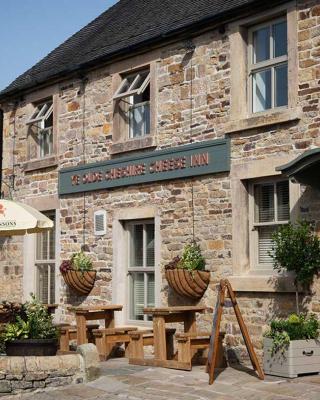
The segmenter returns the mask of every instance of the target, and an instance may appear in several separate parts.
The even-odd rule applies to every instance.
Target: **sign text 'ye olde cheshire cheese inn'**
[[[320,235],[320,104],[320,0],[271,1],[249,0],[222,1],[218,0],[129,0],[120,0],[0,92],[0,131],[2,142],[1,188],[2,198],[29,205],[54,221],[54,228],[40,233],[0,237],[1,300],[24,301],[32,291],[43,303],[57,303],[56,319],[62,322],[74,322],[69,305],[122,304],[124,310],[117,312],[117,323],[147,327],[152,321],[143,311],[146,306],[198,304],[175,293],[166,281],[164,266],[183,252],[184,246],[194,240],[199,244],[210,275],[210,284],[199,302],[213,309],[217,295],[217,284],[221,278],[228,278],[234,289],[255,347],[260,352],[263,333],[272,317],[286,315],[295,309],[294,281],[292,276],[275,272],[271,255],[272,235],[279,226],[301,219],[310,221]],[[82,249],[89,255],[97,272],[95,284],[88,297],[76,295],[65,283],[59,269],[60,263]],[[243,348],[234,315],[226,312],[223,320],[226,340],[241,357]],[[316,278],[310,295],[301,297],[305,309],[320,314],[320,283]],[[206,331],[212,319],[212,313],[199,315],[199,323]]]

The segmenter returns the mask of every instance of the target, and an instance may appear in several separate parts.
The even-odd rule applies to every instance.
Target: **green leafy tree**
[[[305,221],[301,221],[296,224],[289,223],[280,227],[272,236],[272,248],[270,255],[273,259],[275,269],[279,271],[292,271],[295,275],[296,298],[297,312],[299,315],[299,307],[298,290],[299,284],[306,288],[312,284],[314,277],[319,271],[320,267],[320,243],[319,239],[315,234],[310,223]]]

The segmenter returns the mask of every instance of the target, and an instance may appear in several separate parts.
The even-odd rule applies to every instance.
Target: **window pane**
[[[285,221],[289,220],[290,216],[289,195],[289,182],[287,181],[283,181],[285,182],[281,182],[277,183],[277,205],[278,211],[277,209],[278,216],[277,214],[278,221]]]
[[[257,63],[262,61],[267,60],[270,58],[270,28],[269,26],[264,28],[256,30],[253,34],[253,38],[254,56],[253,63]]]
[[[144,104],[132,106],[129,111],[129,126],[130,138],[133,138],[146,135],[150,133],[150,103],[144,103]]]
[[[275,68],[275,105],[276,107],[285,106],[288,104],[288,71],[287,64],[286,64]]]
[[[155,258],[154,239],[154,225],[152,224],[146,224],[146,238],[147,236],[146,242],[147,250],[146,248],[147,267],[154,267],[155,262]]]
[[[131,267],[139,266],[143,266],[143,226],[144,225],[140,224],[138,225],[134,225],[132,231],[132,237],[131,252],[132,256],[131,261]]]
[[[40,302],[44,303],[48,303],[48,267],[45,265],[39,265],[37,266],[38,270],[38,286],[37,284],[38,291],[37,296]]]
[[[51,303],[51,304],[55,303],[55,268],[54,264],[51,264],[50,267],[50,296],[49,303]]]
[[[265,185],[256,185],[254,194],[255,198],[256,209],[255,216],[255,222],[272,222],[275,220],[274,215],[274,184],[267,184]]]
[[[272,257],[269,254],[270,250],[271,252],[272,244],[271,237],[273,233],[277,228],[276,226],[269,226],[265,227],[259,227],[258,230],[258,236],[259,234],[258,243],[258,261],[260,265],[267,266],[271,266],[273,263]]]
[[[253,112],[258,112],[266,110],[271,108],[271,69],[269,69],[253,74]]]
[[[130,319],[137,320],[143,320],[144,318],[143,310],[144,306],[144,273],[131,273],[129,277],[130,287],[131,304],[130,311]]]
[[[277,57],[282,56],[287,54],[287,25],[286,21],[284,21],[273,25],[274,52],[274,57]]]
[[[155,305],[155,282],[154,273],[148,273],[147,276],[147,282],[148,280],[147,289],[147,306],[150,307],[154,307]]]

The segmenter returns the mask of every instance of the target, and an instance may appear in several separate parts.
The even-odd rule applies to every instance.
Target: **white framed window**
[[[27,125],[33,128],[37,137],[38,148],[37,155],[38,158],[42,158],[53,154],[53,101],[48,101],[37,105],[33,113],[30,118],[27,122]]]
[[[118,88],[113,97],[114,100],[122,102],[122,111],[121,116],[125,122],[127,127],[127,132],[128,138],[132,139],[145,136],[150,134],[150,70],[143,70],[124,76]]]
[[[150,316],[143,314],[143,307],[155,307],[155,225],[153,220],[147,221],[127,222],[128,240],[128,319],[131,321],[150,321]]]
[[[250,109],[252,113],[262,112],[270,109],[284,107],[288,107],[288,50],[287,27],[287,22],[286,18],[280,18],[265,23],[254,26],[249,29],[248,64],[248,73],[250,97]]]
[[[36,274],[36,291],[37,297],[42,303],[51,304],[55,303],[55,271],[56,257],[55,234],[55,213],[45,213],[54,223],[53,229],[36,234],[35,264]]]
[[[272,247],[272,243],[271,239],[272,235],[279,226],[288,223],[290,219],[290,205],[289,180],[275,180],[273,181],[255,182],[250,184],[249,188],[250,198],[249,210],[250,236],[250,249],[251,269],[256,271],[273,270],[273,261],[270,252]]]

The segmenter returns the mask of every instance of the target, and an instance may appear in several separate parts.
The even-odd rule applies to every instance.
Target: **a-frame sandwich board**
[[[264,380],[264,373],[260,365],[256,355],[249,335],[237,302],[236,296],[231,286],[230,282],[226,279],[220,281],[220,283],[216,306],[213,319],[212,329],[207,364],[207,371],[209,375],[209,384],[211,385],[214,381],[214,373],[217,356],[219,335],[220,331],[221,319],[226,296],[226,293],[228,293],[244,340],[253,368],[257,372],[259,379]]]

